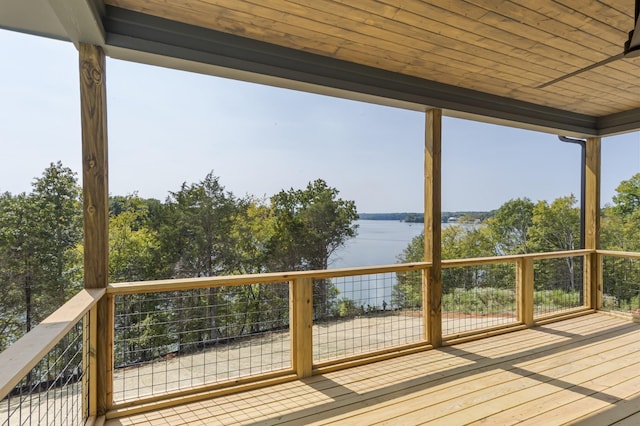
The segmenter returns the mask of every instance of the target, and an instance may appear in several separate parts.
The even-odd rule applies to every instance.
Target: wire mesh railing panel
[[[423,341],[422,296],[421,292],[422,272],[418,271],[373,274],[320,280],[314,280],[313,287],[314,297],[313,362],[329,361],[377,351],[387,348]]]
[[[41,360],[0,403],[0,424],[4,426],[19,425],[81,425],[85,423],[88,417],[88,404],[87,393],[83,391],[83,384],[86,380],[87,370],[84,363],[88,356],[84,351],[88,350],[88,314],[83,321],[79,321]],[[87,332],[83,333],[85,327]]]
[[[442,331],[444,337],[516,322],[517,314],[515,263],[499,263],[468,266],[447,267],[442,270]]]
[[[289,283],[259,284],[115,296],[114,372],[113,379],[114,401],[119,402],[162,393],[186,389],[291,368],[289,320]]]
[[[636,258],[630,258],[603,256],[602,272],[603,282],[602,310],[630,313],[640,313],[640,259]]]
[[[584,285],[583,281],[584,269],[584,256],[566,256],[568,257],[534,260],[534,318],[564,311],[584,306]]]

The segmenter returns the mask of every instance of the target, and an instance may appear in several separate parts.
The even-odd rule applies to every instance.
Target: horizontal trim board
[[[597,117],[580,114],[435,82],[275,45],[114,7],[108,5],[103,23],[106,33],[106,45],[166,56],[295,81],[421,105],[426,109],[437,108],[544,128],[553,133],[564,132],[589,136],[599,135]]]
[[[640,108],[598,118],[597,126],[601,135],[606,136],[633,131],[638,131],[640,128]]]

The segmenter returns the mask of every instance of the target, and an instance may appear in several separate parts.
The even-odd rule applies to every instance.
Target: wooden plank
[[[101,298],[105,293],[105,289],[83,289],[76,295],[16,342],[0,353],[0,400],[4,398],[23,378],[72,328]]]
[[[424,260],[431,263],[426,286],[426,292],[423,296],[423,308],[428,330],[426,340],[437,349],[442,343],[442,280],[441,263],[442,259],[441,250],[441,155],[442,133],[442,110],[432,109],[426,112],[424,175],[424,201],[425,205],[424,212]]]
[[[536,328],[478,342],[464,344],[350,369],[283,384],[271,388],[249,390],[240,394],[224,396],[211,401],[174,408],[135,417],[137,421],[159,422],[177,418],[197,419],[207,424],[219,421],[229,425],[239,422],[268,424],[325,424],[339,422],[370,424],[369,420],[394,418],[436,404],[446,407],[447,401],[473,400],[479,395],[478,403],[448,410],[455,415],[461,408],[477,412],[472,418],[491,413],[477,408],[482,404],[490,408],[492,399],[482,395],[488,393],[505,401],[495,413],[506,407],[518,414],[518,405],[508,408],[512,389],[519,393],[513,403],[532,389],[530,402],[522,404],[525,415],[534,406],[548,400],[548,394],[555,393],[558,402],[572,402],[576,393],[581,398],[584,392],[565,392],[572,384],[596,391],[598,386],[612,384],[615,378],[632,372],[624,369],[637,363],[640,334],[636,325],[596,314],[550,325],[540,330]],[[430,419],[436,411],[415,419]],[[598,378],[598,383],[589,383],[591,375]]]
[[[525,403],[511,407],[492,415],[490,420],[498,424],[510,424],[529,419],[541,422],[545,413],[581,399],[585,396],[583,392],[572,391],[568,378],[564,378],[564,383],[554,389],[550,387],[547,394],[535,399],[530,399]],[[588,373],[596,376],[600,370],[605,372],[594,380],[583,372],[578,373],[583,377],[581,382],[576,383],[576,387],[580,386],[590,390],[594,393],[601,392],[605,393],[609,383],[616,382],[637,375],[637,368],[634,364],[634,356],[624,360],[624,364],[618,366],[617,370],[611,371],[611,366],[599,365]],[[610,424],[614,421],[604,422],[590,423],[596,425]],[[480,423],[487,418],[477,421]],[[585,423],[580,421],[581,426]]]
[[[313,280],[309,278],[302,278],[290,282],[290,311],[291,337],[291,356],[293,368],[296,372],[298,378],[308,377],[312,375],[313,361],[312,327],[313,325]]]
[[[588,108],[604,114],[625,98],[629,108],[635,106],[639,88],[628,83],[629,65],[612,65],[598,75],[597,84],[582,77],[565,81],[550,90],[541,91],[534,86],[557,76],[559,66],[576,60],[576,52],[584,51],[584,59],[574,64],[572,69],[581,67],[593,57],[591,46],[583,47],[584,43],[572,43],[569,51],[554,48],[557,42],[569,42],[560,37],[552,37],[532,23],[524,30],[521,20],[507,20],[501,15],[464,2],[455,2],[438,7],[419,2],[406,2],[391,16],[388,11],[397,4],[382,5],[383,15],[376,19],[357,19],[362,15],[371,17],[377,3],[368,3],[357,6],[330,1],[311,3],[306,0],[298,0],[297,4],[277,2],[225,1],[178,4],[168,4],[149,0],[112,0],[112,4],[161,16],[295,48],[443,82],[540,103],[549,103],[573,110]],[[578,103],[568,104],[566,99],[577,92],[590,95]],[[550,41],[546,44],[525,38],[529,32]],[[531,9],[525,16],[530,21],[541,15]],[[556,26],[567,27],[561,20],[545,18]],[[602,40],[584,31],[584,37],[592,37],[594,43]],[[622,85],[628,85],[622,93],[612,94]],[[496,29],[510,24],[514,26],[507,31]],[[499,21],[481,22],[491,16]],[[509,10],[524,9],[513,4]],[[546,56],[535,50],[545,48]],[[524,82],[529,77],[537,83]],[[484,13],[469,12],[474,8]],[[385,25],[371,25],[378,21]],[[616,75],[616,80],[606,83]]]
[[[550,351],[548,356],[536,357],[516,365],[508,362],[498,364],[501,369],[476,377],[472,371],[472,378],[466,377],[467,382],[454,381],[446,382],[443,387],[432,383],[428,386],[422,386],[400,398],[385,398],[381,402],[368,400],[365,409],[350,413],[342,419],[354,416],[359,424],[415,424],[418,419],[429,419],[435,424],[464,424],[474,420],[474,416],[483,416],[509,407],[507,400],[516,394],[525,400],[530,396],[545,396],[551,388],[547,385],[550,381],[578,372],[585,378],[590,377],[582,370],[597,368],[611,371],[615,370],[618,350],[627,351],[634,359],[629,361],[630,365],[639,357],[633,347],[629,347],[629,342],[638,342],[638,334],[621,339],[614,338],[605,341],[613,345],[600,353],[601,345],[596,344],[580,345],[567,345],[567,349],[575,346],[575,350]],[[606,367],[599,367],[600,358],[603,362],[612,361]],[[480,364],[477,371],[485,371]]]

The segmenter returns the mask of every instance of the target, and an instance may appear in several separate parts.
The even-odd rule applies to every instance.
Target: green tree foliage
[[[603,216],[601,224],[601,243],[603,247],[612,250],[635,251],[640,251],[640,172],[628,180],[621,182],[616,189],[616,194],[613,198],[614,205],[605,207],[603,212]]]
[[[274,234],[270,241],[270,270],[298,270],[327,269],[330,256],[348,240],[357,234],[357,225],[353,223],[358,217],[354,202],[338,198],[339,191],[327,185],[324,180],[319,179],[308,184],[306,189],[282,191],[271,197],[271,206],[274,219]],[[335,287],[327,280],[316,280],[314,284],[314,308],[316,317],[323,317],[329,312],[337,294]]]
[[[271,240],[272,260],[271,270],[293,270],[326,269],[331,255],[357,233],[357,225],[353,222],[358,218],[355,203],[338,198],[339,191],[327,185],[324,180],[319,179],[308,184],[306,189],[282,191],[271,197],[271,206],[275,220],[275,238]]]
[[[149,227],[149,210],[147,204],[135,194],[127,197],[120,197],[120,204],[118,208],[110,211],[109,224],[109,277],[111,282],[138,281],[154,278],[157,274],[156,270],[159,241],[156,231]]]
[[[640,172],[629,179],[629,180],[622,181],[616,189],[616,195],[613,196],[614,207],[613,208],[616,214],[623,217],[627,217],[632,215],[640,210]]]
[[[38,323],[77,292],[81,285],[81,258],[77,247],[81,239],[80,193],[75,174],[59,162],[50,164],[41,177],[34,180],[31,194],[12,195],[7,192],[0,197],[0,274],[2,280],[2,318],[0,322],[0,329],[9,332],[0,339],[1,346],[11,342]]]
[[[527,198],[515,199],[506,202],[496,211],[494,216],[485,222],[491,234],[491,237],[495,244],[495,252],[499,255],[520,254],[529,253],[529,243],[528,245],[529,230],[532,226],[534,203]]]
[[[603,248],[611,250],[639,252],[640,248],[640,172],[628,180],[622,181],[616,189],[616,194],[613,198],[613,204],[603,209],[603,216],[601,222],[601,244]],[[637,265],[638,260],[612,257],[605,257],[603,271],[604,293],[604,307],[628,311],[640,308],[640,269]]]
[[[550,251],[573,250],[579,246],[579,209],[575,208],[576,198],[572,195],[556,199],[550,204],[544,201],[535,204],[526,198],[507,201],[482,226],[470,226],[462,223],[444,228],[441,235],[443,259],[459,259]],[[513,287],[514,277],[513,266],[506,264],[486,266],[444,268],[442,272],[443,288],[443,295],[463,294],[470,289],[492,289],[507,290]],[[581,265],[579,258],[564,258],[557,261],[538,262],[536,270],[536,282],[540,290],[545,289],[548,282],[551,287],[554,280],[566,280],[574,290],[578,290]],[[392,301],[395,306],[411,308],[421,305],[421,278],[414,276],[400,274],[392,294]],[[421,234],[413,239],[397,259],[401,262],[422,261],[424,252],[424,236]]]
[[[529,232],[530,244],[533,250],[539,252],[569,250],[574,250],[579,248],[580,240],[580,214],[579,210],[576,206],[577,201],[574,195],[570,195],[556,199],[550,204],[545,201],[541,201],[536,204],[533,211],[532,223],[533,225]]]

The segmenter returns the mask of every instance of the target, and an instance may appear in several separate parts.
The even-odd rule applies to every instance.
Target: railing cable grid
[[[85,423],[88,417],[88,401],[86,392],[83,392],[83,383],[87,381],[85,375],[87,371],[84,367],[88,355],[82,352],[88,348],[87,342],[82,337],[88,338],[88,332],[83,334],[83,327],[88,327],[88,315],[85,321],[79,321],[41,360],[0,403],[0,417],[3,426],[20,425],[81,425]]]
[[[330,280],[313,280],[314,299],[313,362],[328,361],[423,341],[423,328],[421,287],[422,271],[409,271],[411,272],[385,273],[334,278]]]
[[[470,266],[463,266],[449,267],[442,270],[442,330],[443,336],[450,336],[482,329],[513,323],[517,321],[517,313],[515,263],[499,263]]]
[[[603,259],[603,283],[602,310],[629,313],[640,313],[640,259],[636,258],[613,257],[605,256]]]
[[[115,299],[114,373],[113,377],[114,401],[119,402],[156,394],[192,388],[291,368],[289,321],[289,283],[277,283],[222,287],[166,292],[125,295],[118,295]]]
[[[570,256],[568,257],[535,260],[534,265],[534,318],[557,313],[584,306],[584,285],[583,281],[584,261],[583,256]]]

